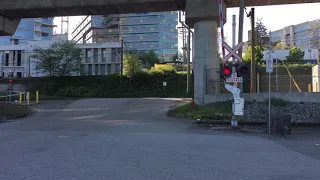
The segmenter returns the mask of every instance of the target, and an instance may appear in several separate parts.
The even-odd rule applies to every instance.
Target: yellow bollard
[[[37,90],[36,92],[36,104],[40,103],[39,102],[39,94]]]
[[[27,101],[27,105],[30,105],[30,92],[27,92],[27,98],[26,96]]]
[[[308,92],[312,92],[312,88],[311,84],[308,84]]]
[[[19,104],[22,104],[22,92],[20,92],[19,95]]]

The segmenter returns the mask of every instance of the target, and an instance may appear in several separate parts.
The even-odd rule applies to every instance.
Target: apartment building
[[[28,77],[29,73],[33,77],[40,77],[45,75],[35,69],[40,60],[32,57],[33,53],[34,55],[33,49],[38,46],[45,48],[49,47],[53,43],[59,41],[68,39],[67,35],[55,35],[52,41],[45,40],[41,41],[29,41],[26,43],[20,44],[0,45],[0,76],[5,77],[10,77],[10,75],[17,78],[22,77]],[[82,49],[83,54],[82,59],[80,72],[76,72],[72,75],[105,75],[115,73],[120,73],[121,69],[120,53],[121,45],[118,41],[114,43],[97,43],[93,44],[89,43],[85,44],[78,44],[79,48]]]
[[[26,19],[22,19],[19,24],[15,33],[13,36],[0,36],[0,45],[19,44],[25,44],[29,42],[30,41],[51,40],[53,39],[53,28],[56,27],[53,23],[54,18],[30,18]]]
[[[96,36],[93,35],[96,34],[96,30],[99,29],[101,29],[103,24],[103,16],[97,15],[93,15],[95,16],[87,16],[83,17],[79,23],[77,25],[71,32],[71,37],[74,42],[79,43],[84,43],[82,44],[89,43],[96,43],[97,41]]]
[[[83,56],[80,71],[78,75],[106,75],[116,73],[120,73],[121,71],[121,44],[118,42],[112,42],[110,43],[94,43],[80,44],[78,45],[81,50],[82,48]]]

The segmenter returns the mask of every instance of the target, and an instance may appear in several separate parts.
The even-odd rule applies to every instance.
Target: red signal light
[[[227,76],[231,74],[231,69],[228,67],[224,67],[222,71],[225,76]]]
[[[14,81],[11,79],[10,78],[9,83],[12,83]]]
[[[247,73],[248,72],[248,68],[246,66],[242,66],[244,67],[241,67],[241,72],[243,73]]]

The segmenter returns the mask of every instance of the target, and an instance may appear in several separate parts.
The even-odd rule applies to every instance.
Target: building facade
[[[101,29],[103,25],[103,18],[105,17],[96,15],[94,16],[89,16],[83,17],[79,23],[77,25],[72,31],[71,34],[72,40],[76,42],[77,43],[94,43],[98,42],[95,35],[93,34],[96,34],[96,29]]]
[[[18,26],[16,31],[14,35],[12,36],[1,36],[0,39],[0,44],[4,45],[7,44],[24,44],[28,43],[28,41],[51,40],[53,39],[53,29],[55,26],[53,23],[54,18],[31,18],[27,19],[22,19]]]
[[[300,50],[304,51],[304,55],[303,59],[302,59],[304,63],[309,63],[316,64],[318,63],[319,51],[318,49],[302,49]],[[291,50],[272,50],[271,53],[271,57],[274,59],[282,60],[286,60],[286,56],[288,56],[290,51]],[[267,50],[263,52],[264,56],[263,60],[267,60],[269,56],[269,51]]]
[[[178,12],[172,11],[171,12],[147,13],[114,15],[102,16],[88,16],[82,20],[72,33],[72,39],[77,43],[115,42],[123,40],[124,51],[153,51],[164,61],[169,61],[178,51],[178,32],[176,28],[178,21]]]
[[[0,77],[13,77],[17,78],[24,77],[28,77],[29,73],[33,77],[40,77],[45,75],[35,69],[40,60],[32,57],[33,53],[34,55],[33,49],[38,46],[45,48],[49,47],[53,43],[59,41],[69,39],[64,35],[55,35],[53,41],[46,40],[40,41],[30,41],[26,43],[22,44],[0,45]],[[89,43],[85,44],[78,44],[79,48],[82,49],[82,53],[81,72],[76,72],[72,75],[105,75],[115,73],[120,73],[121,69],[121,65],[120,56],[121,58],[120,49],[121,45],[118,41],[117,43],[97,43],[93,44]]]
[[[121,72],[121,44],[118,42],[114,42],[112,43],[94,43],[80,44],[78,45],[80,49],[82,49],[83,56],[79,74],[76,75],[107,75]]]
[[[271,39],[274,44],[280,42],[287,46],[291,48],[294,46],[298,46],[302,49],[319,49],[320,39],[319,32],[320,24],[319,20],[315,20],[313,21],[309,21],[295,25],[292,25],[279,30],[273,31],[271,33]]]

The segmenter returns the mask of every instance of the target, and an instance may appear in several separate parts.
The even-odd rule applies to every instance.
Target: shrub
[[[107,98],[128,97],[191,97],[191,94],[186,93],[186,74],[178,74],[174,71],[163,71],[149,70],[136,73],[130,76],[122,76],[115,74],[104,76],[80,76],[54,77],[32,78],[29,83],[32,83],[33,90],[38,90],[47,95],[52,95],[64,97],[103,97]],[[167,86],[163,88],[163,82],[167,82]]]

